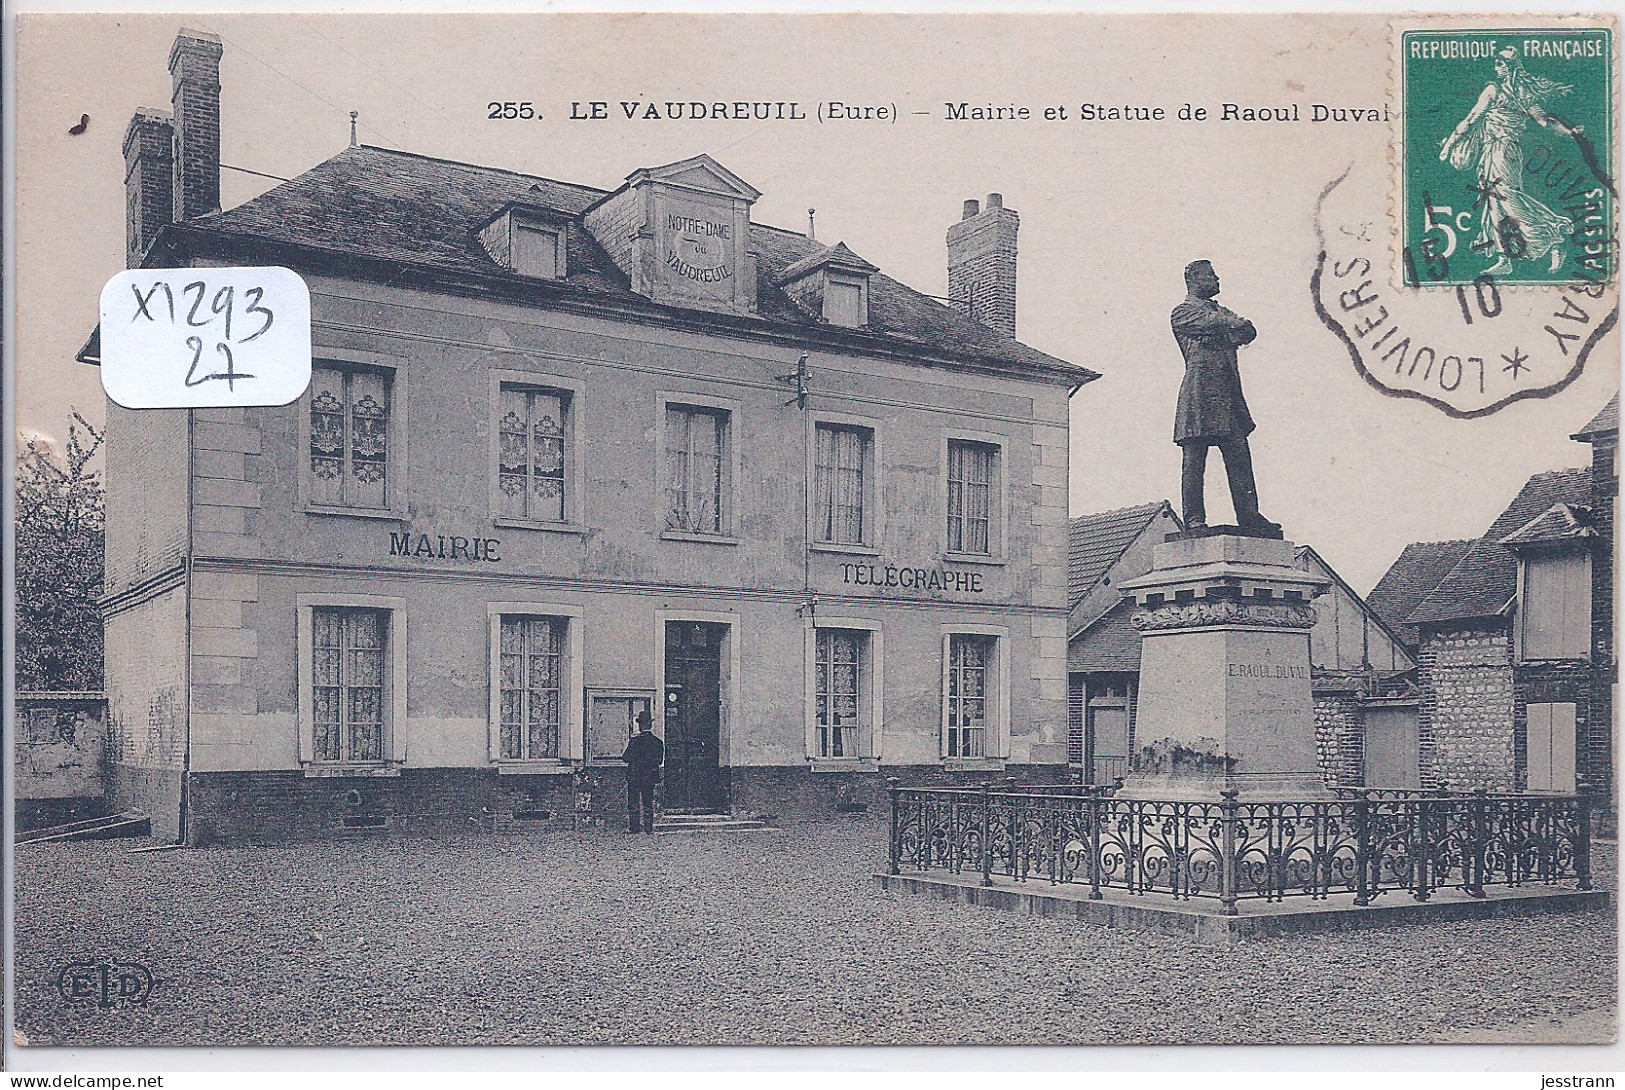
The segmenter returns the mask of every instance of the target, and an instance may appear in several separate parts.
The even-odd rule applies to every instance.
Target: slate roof
[[[1607,435],[1618,435],[1618,408],[1619,396],[1617,392],[1604,408],[1580,431],[1570,436],[1573,440],[1587,441]]]
[[[177,230],[246,241],[267,240],[349,257],[535,284],[497,264],[480,245],[474,232],[508,202],[577,216],[606,195],[605,190],[509,171],[365,145],[352,147],[238,207],[188,221]],[[1081,384],[1099,375],[1038,351],[878,272],[870,280],[868,329],[838,331],[895,351],[923,351],[1063,372]],[[773,280],[798,261],[827,249],[806,235],[752,223],[751,244],[759,254],[758,318],[804,332],[829,328],[797,305]],[[563,293],[614,301],[626,307],[664,314],[670,311],[632,292],[628,278],[586,230],[571,230]]]
[[[1499,616],[1515,595],[1517,582],[1517,557],[1500,542],[1558,503],[1584,504],[1590,495],[1590,470],[1574,469],[1539,473],[1530,479],[1513,502],[1442,580],[1424,598],[1407,619],[1410,624],[1437,623]]]
[[[1085,597],[1161,511],[1172,506],[1164,500],[1146,504],[1072,518],[1069,527],[1068,579],[1068,606],[1074,606]]]
[[[1068,643],[1068,672],[1136,672],[1140,670],[1142,637],[1130,622],[1136,605],[1131,598],[1124,598]]]
[[[1408,623],[1408,618],[1422,601],[1462,559],[1475,543],[1472,539],[1415,543],[1408,545],[1365,598],[1367,605],[1413,650],[1420,640],[1415,624]]]

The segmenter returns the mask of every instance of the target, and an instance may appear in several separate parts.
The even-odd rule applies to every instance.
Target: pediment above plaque
[[[761,193],[705,154],[675,163],[634,171],[623,186],[585,214],[586,225],[629,274],[634,290],[662,304],[738,314],[753,313],[756,299],[756,258],[749,245],[750,207]]]

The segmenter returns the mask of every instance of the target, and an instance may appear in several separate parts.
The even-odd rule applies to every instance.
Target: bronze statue
[[[1181,494],[1186,532],[1207,529],[1203,482],[1209,447],[1217,446],[1223,457],[1239,530],[1247,536],[1281,537],[1281,527],[1260,514],[1248,438],[1255,426],[1243,396],[1237,361],[1237,348],[1256,339],[1254,325],[1216,302],[1221,283],[1208,260],[1197,260],[1185,267],[1188,297],[1171,312],[1173,334],[1185,359],[1186,372],[1179,396],[1173,439],[1183,450]]]

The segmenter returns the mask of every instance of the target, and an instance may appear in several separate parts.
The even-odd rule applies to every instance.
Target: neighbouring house
[[[1068,759],[1086,782],[1106,784],[1126,775],[1131,768],[1140,663],[1141,634],[1133,625],[1134,602],[1117,591],[1118,584],[1150,571],[1153,547],[1183,527],[1169,502],[1161,501],[1074,518],[1069,527]],[[1401,636],[1370,608],[1313,548],[1298,546],[1296,566],[1328,581],[1332,588],[1314,602],[1318,620],[1309,635],[1319,762],[1328,784],[1358,786],[1365,777],[1363,737],[1367,718],[1417,716],[1412,678],[1415,662]]]
[[[1572,438],[1593,448],[1590,466],[1535,474],[1480,539],[1409,545],[1372,595],[1391,619],[1410,607],[1398,624],[1416,632],[1420,710],[1415,746],[1418,782],[1427,787],[1591,794],[1600,821],[1612,822],[1612,713],[1616,671],[1613,646],[1613,529],[1618,490],[1617,397]]]
[[[917,782],[966,782],[996,773],[1051,780],[1066,776],[1068,400],[1095,373],[1015,340],[1017,214],[992,193],[947,229],[949,306],[900,283],[849,249],[752,220],[758,190],[706,154],[639,170],[604,188],[369,146],[353,146],[236,208],[219,208],[220,39],[185,30],[172,49],[173,111],[139,110],[125,135],[129,266],[286,265],[311,285],[315,366],[310,390],[285,408],[108,411],[106,633],[113,793],[151,813],[154,833],[193,842],[296,837],[352,828],[495,828],[574,807],[583,793],[609,811],[622,804],[619,755],[641,714],[665,739],[667,808],[819,814],[881,797],[888,773]]]

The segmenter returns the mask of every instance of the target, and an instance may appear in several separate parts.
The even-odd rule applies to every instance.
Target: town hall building
[[[874,803],[890,774],[915,782],[1066,777],[1068,400],[1094,373],[1015,340],[1016,214],[994,193],[948,228],[948,303],[906,287],[845,246],[753,222],[757,189],[706,154],[636,171],[605,189],[359,145],[231,210],[219,208],[220,40],[186,30],[172,49],[173,109],[138,111],[125,136],[129,266],[280,265],[297,271],[311,287],[314,373],[306,394],[282,408],[108,410],[105,622],[112,787],[117,802],[149,812],[155,835],[196,843],[325,835],[337,829],[490,829],[565,814],[586,793],[599,813],[621,807],[619,754],[645,712],[665,741],[667,809],[810,815]]]

